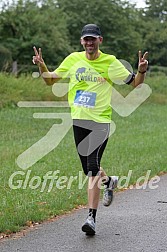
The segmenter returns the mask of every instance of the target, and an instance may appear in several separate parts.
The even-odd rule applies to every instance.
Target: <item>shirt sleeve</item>
[[[71,54],[65,58],[59,66],[59,67],[54,70],[54,71],[56,74],[57,75],[62,78],[68,78],[70,74],[71,62],[71,60],[72,54]]]
[[[134,73],[130,72],[116,57],[115,59],[110,65],[108,71],[108,75],[111,81],[116,84],[120,85],[125,84],[130,84],[133,80],[135,76]]]

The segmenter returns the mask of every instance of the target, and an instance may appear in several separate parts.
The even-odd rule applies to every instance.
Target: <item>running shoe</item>
[[[85,223],[84,223],[82,227],[82,231],[86,233],[86,235],[95,235],[95,226],[94,217],[93,219],[92,215],[89,215],[87,218]]]
[[[111,176],[111,179],[110,186],[105,188],[104,190],[103,197],[103,204],[104,206],[108,206],[112,203],[113,199],[113,191],[117,186],[118,181],[118,177],[116,176]]]

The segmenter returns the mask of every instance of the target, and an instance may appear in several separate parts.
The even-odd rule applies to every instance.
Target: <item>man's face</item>
[[[88,36],[84,38],[81,38],[81,43],[83,46],[83,47],[87,53],[92,54],[93,54],[98,51],[99,47],[99,44],[103,43],[102,42],[102,37],[92,37]]]

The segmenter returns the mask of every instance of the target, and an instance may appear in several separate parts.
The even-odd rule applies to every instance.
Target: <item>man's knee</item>
[[[100,174],[100,168],[96,165],[94,166],[88,166],[88,172],[87,176],[91,177],[94,176],[99,176]]]

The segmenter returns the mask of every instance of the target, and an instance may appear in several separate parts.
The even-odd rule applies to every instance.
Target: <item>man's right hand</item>
[[[42,51],[40,47],[38,52],[38,50],[37,50],[35,46],[33,47],[35,55],[32,60],[33,64],[34,64],[38,65],[40,73],[42,76],[47,85],[52,85],[56,82],[61,79],[61,78],[57,76],[55,72],[50,72],[45,64],[45,63],[42,57]]]
[[[42,51],[40,47],[39,49],[39,53],[37,50],[35,46],[33,47],[35,55],[35,57],[34,55],[32,60],[33,64],[35,64],[39,66],[44,64],[44,61],[42,57]]]

